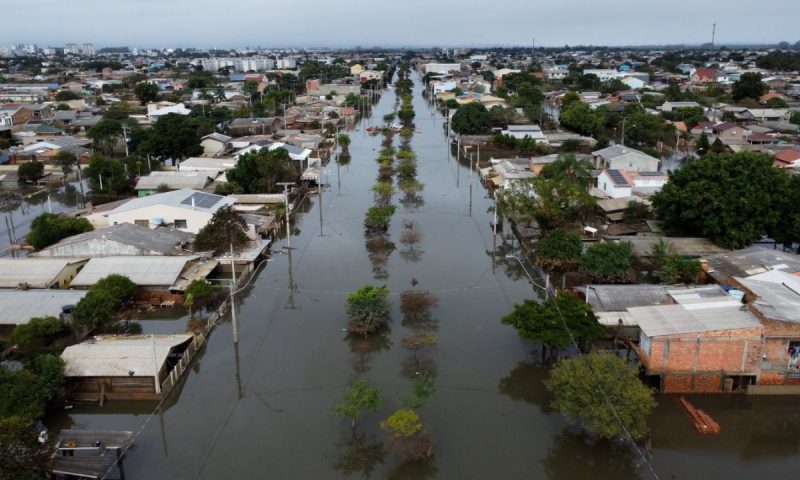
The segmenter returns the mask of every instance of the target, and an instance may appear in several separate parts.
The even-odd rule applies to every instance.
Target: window
[[[175,218],[174,223],[175,228],[180,229],[186,229],[187,227],[187,220],[183,219],[176,219]]]
[[[149,228],[149,221],[145,219],[144,220],[140,219],[138,219],[133,222],[138,226],[145,227],[145,228]]]

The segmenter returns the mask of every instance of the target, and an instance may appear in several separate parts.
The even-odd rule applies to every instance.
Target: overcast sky
[[[637,0],[315,0],[289,1],[263,0],[42,0],[1,0],[0,10],[9,16],[0,31],[0,44],[37,43],[42,46],[90,42],[100,46],[188,47],[297,46],[427,46],[530,45],[534,37],[538,46],[586,45],[694,44],[710,42],[713,23],[717,23],[717,44],[791,42],[800,41],[800,0],[696,0],[692,2]]]

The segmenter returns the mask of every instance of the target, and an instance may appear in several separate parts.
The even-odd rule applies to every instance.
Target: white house
[[[619,198],[628,197],[632,195],[633,182],[624,171],[613,169],[604,169],[597,178],[597,187],[601,190],[608,196],[612,198]]]
[[[674,110],[681,108],[689,108],[702,107],[699,103],[692,101],[680,101],[672,102],[668,101],[661,105],[660,110],[664,112],[671,112]]]
[[[152,110],[152,112],[150,108],[152,104],[148,105],[148,111],[147,116],[150,121],[154,122],[162,116],[169,114],[187,115],[191,113],[191,110],[187,108],[182,104],[178,104],[161,108],[157,108]]]
[[[220,158],[198,157],[190,157],[179,163],[178,171],[215,172],[226,171],[235,167],[238,160],[237,158]]]
[[[658,171],[660,160],[645,153],[632,148],[620,145],[616,145],[592,152],[594,167],[598,169],[624,170],[628,172],[653,172]]]
[[[617,78],[626,73],[622,72],[619,72],[613,69],[583,69],[583,75],[594,75],[598,77],[603,82],[612,80]]]
[[[175,229],[196,234],[207,225],[214,213],[221,207],[234,204],[234,199],[190,189],[182,189],[133,199],[105,213],[109,225],[115,225],[127,222],[152,229],[162,226],[170,226]]]
[[[457,84],[455,80],[443,80],[439,81],[432,81],[431,84],[432,91],[434,95],[436,94],[453,90],[457,88]]]
[[[460,72],[461,68],[461,63],[429,63],[421,65],[425,73],[431,73],[446,74],[452,71]]]
[[[640,78],[634,77],[626,77],[621,79],[621,82],[627,85],[632,89],[642,89],[648,84]]]

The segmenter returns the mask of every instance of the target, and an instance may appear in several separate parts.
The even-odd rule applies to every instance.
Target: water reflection
[[[550,402],[551,398],[543,384],[544,379],[547,377],[547,371],[541,364],[530,361],[525,361],[518,364],[508,375],[501,379],[498,386],[498,391],[514,400],[521,401],[535,405],[544,413],[549,413],[553,412],[550,406]]]
[[[373,354],[391,349],[392,343],[389,337],[390,331],[390,327],[387,325],[367,337],[355,334],[348,334],[345,339],[349,346],[350,350],[354,355],[351,363],[355,372],[362,374],[370,370]]]
[[[636,478],[640,478],[640,471],[631,449],[623,444],[604,441],[598,442],[591,442],[584,436],[574,431],[566,431],[554,437],[546,458],[542,461],[546,478],[552,480],[571,480],[583,478],[587,478],[587,472],[592,472],[591,479],[596,480],[614,480]]]
[[[435,463],[435,459],[432,457],[425,460],[414,462],[405,462],[391,469],[387,477],[390,480],[421,480],[431,478],[436,478],[439,470]]]
[[[354,432],[353,434],[348,434],[344,442],[338,445],[339,452],[333,464],[334,468],[346,477],[350,477],[357,474],[361,474],[365,478],[369,478],[375,469],[379,464],[383,464],[385,454],[382,442],[365,433]]]

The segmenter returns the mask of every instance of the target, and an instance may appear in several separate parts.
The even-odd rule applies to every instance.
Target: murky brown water
[[[388,280],[376,282],[365,246],[362,225],[365,210],[372,204],[380,138],[353,131],[352,164],[340,168],[341,186],[333,163],[323,201],[323,228],[320,232],[318,199],[313,197],[310,210],[294,218],[301,232],[292,239],[293,255],[275,255],[240,301],[240,345],[234,350],[229,322],[217,327],[178,395],[173,396],[160,414],[151,415],[154,405],[114,403],[101,409],[71,410],[50,422],[52,426],[131,430],[137,433],[135,448],[127,454],[126,471],[128,479],[241,478],[302,479],[342,478],[463,479],[496,478],[608,479],[649,478],[628,447],[586,441],[548,408],[549,398],[541,383],[547,372],[535,364],[539,356],[499,320],[515,303],[534,294],[514,264],[492,266],[491,201],[474,178],[472,216],[468,213],[469,167],[450,158],[438,114],[433,114],[416,89],[417,133],[413,139],[425,204],[412,210],[399,206],[390,231],[399,248],[387,259]],[[718,420],[724,432],[716,438],[697,435],[672,397],[663,397],[651,423],[654,431],[652,464],[661,478],[770,478],[790,475],[800,464],[797,439],[800,406],[795,398],[773,399],[717,396],[691,399]],[[409,392],[408,368],[413,356],[399,341],[409,334],[398,308],[399,297],[392,295],[393,317],[387,336],[367,345],[346,341],[344,295],[367,282],[384,283],[396,294],[410,287],[413,278],[419,287],[436,292],[441,304],[432,312],[438,323],[438,344],[427,357],[436,369],[438,390],[419,413],[437,442],[430,462],[405,466],[382,452],[379,422],[394,410],[397,398]],[[331,415],[332,406],[359,372],[384,389],[388,402],[379,413],[363,416],[356,439],[351,438],[349,424]],[[403,254],[398,241],[404,218],[417,222],[424,236],[415,259]],[[372,118],[379,119],[394,108],[394,93],[386,91]]]

